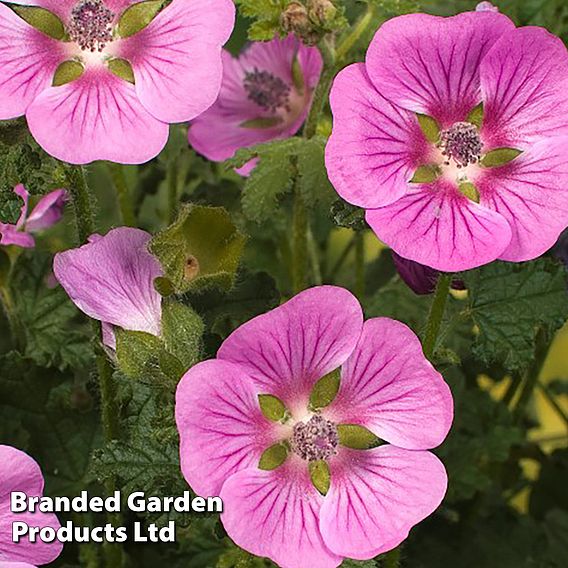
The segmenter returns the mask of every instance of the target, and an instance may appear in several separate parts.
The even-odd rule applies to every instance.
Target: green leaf
[[[108,67],[111,72],[118,77],[123,79],[130,83],[135,84],[135,78],[133,69],[131,65],[127,60],[119,58],[113,58],[108,63]]]
[[[284,121],[279,117],[260,117],[254,119],[248,120],[238,125],[242,128],[259,129],[268,129],[273,128],[277,126]]]
[[[280,399],[272,395],[266,394],[258,394],[259,403],[262,413],[267,419],[276,422],[284,421],[288,413],[285,405]]]
[[[298,172],[298,177],[296,181],[296,185],[308,207],[314,208],[320,205],[326,209],[330,208],[334,199],[336,199],[337,195],[329,180],[325,163],[325,150],[327,139],[321,136],[316,136],[308,140],[301,138],[296,153],[297,156],[296,161]]]
[[[325,496],[328,492],[330,487],[331,477],[330,469],[326,460],[319,460],[317,461],[313,461],[309,463],[309,470],[311,481],[312,483],[319,493]]]
[[[426,165],[418,167],[409,183],[431,183],[435,181],[440,176],[440,171],[438,167],[434,165]]]
[[[324,408],[333,402],[340,388],[341,374],[340,369],[336,369],[320,378],[314,386],[310,395],[310,404],[311,408],[316,409]]]
[[[131,331],[115,328],[116,342],[116,352],[119,369],[127,376],[133,378],[142,378],[153,373],[159,371],[159,356],[164,347],[162,340],[158,337],[145,332]]]
[[[202,338],[204,330],[204,326],[203,322],[197,313],[189,307],[176,302],[164,301],[162,307],[162,334],[167,351],[173,355],[180,362],[185,370],[196,364],[200,360],[202,352]]]
[[[481,129],[483,123],[484,115],[484,107],[483,103],[481,103],[473,109],[468,116],[466,121],[478,127],[478,129]]]
[[[503,166],[517,158],[523,151],[512,148],[499,148],[489,152],[481,159],[480,163],[482,166],[490,168]]]
[[[12,9],[24,20],[33,27],[39,30],[50,37],[61,41],[65,36],[65,28],[63,22],[54,14],[48,10],[40,7],[30,6],[12,6]]]
[[[365,210],[354,206],[342,200],[336,200],[331,207],[331,216],[335,224],[340,227],[347,228],[357,231],[363,231],[368,227],[365,218]]]
[[[460,192],[466,197],[475,203],[479,203],[480,199],[480,195],[479,192],[474,184],[469,182],[464,183],[460,183],[459,188]]]
[[[339,436],[339,441],[340,445],[353,449],[361,450],[365,450],[377,447],[382,443],[381,439],[379,438],[369,430],[362,426],[354,424],[339,424],[337,428]]]
[[[416,115],[421,129],[425,136],[427,140],[433,143],[438,142],[440,134],[440,127],[437,121],[433,117],[426,115],[417,113]]]
[[[543,326],[551,333],[560,328],[568,316],[568,305],[566,287],[566,271],[563,266],[550,259],[541,259],[524,263],[512,263],[496,262],[465,274],[465,280],[469,293],[469,309],[475,323],[480,331],[473,349],[476,356],[486,362],[501,360],[507,370],[518,370],[527,367],[533,358],[536,332],[539,327]]]
[[[121,16],[118,23],[118,35],[124,38],[131,36],[137,33],[149,25],[156,16],[164,4],[164,0],[149,0],[137,3],[131,6],[124,11]]]
[[[253,21],[249,28],[248,33],[249,39],[260,41],[273,39],[280,31],[280,17],[282,12],[286,7],[290,0],[236,0],[239,10],[239,14]]]
[[[220,208],[197,206],[184,206],[181,211],[177,221],[165,230],[154,237],[150,244],[150,250],[160,261],[164,269],[166,277],[171,281],[177,292],[184,292],[206,288],[213,286],[228,290],[232,287],[246,240],[245,236],[238,230],[225,210]]]
[[[287,459],[289,450],[287,445],[284,443],[277,443],[265,450],[262,455],[258,464],[259,469],[270,471],[275,469],[282,465]]]
[[[84,67],[80,62],[72,60],[68,60],[61,63],[56,70],[54,76],[52,83],[52,86],[61,86],[69,83],[81,77],[84,72]]]

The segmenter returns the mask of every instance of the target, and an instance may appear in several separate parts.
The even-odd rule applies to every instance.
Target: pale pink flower
[[[437,446],[446,438],[453,417],[452,394],[441,376],[425,358],[419,341],[410,329],[397,321],[379,317],[364,322],[360,305],[353,295],[340,287],[324,286],[306,290],[281,306],[241,326],[222,344],[216,359],[200,363],[188,371],[179,383],[176,399],[176,418],[181,441],[181,466],[185,478],[196,493],[203,496],[220,495],[225,505],[221,519],[227,532],[237,545],[259,556],[268,557],[284,568],[334,568],[345,558],[368,559],[395,547],[408,536],[410,529],[437,508],[446,492],[447,477],[443,464],[428,450]],[[341,427],[346,424],[367,428],[386,443],[366,450],[349,449],[342,442]],[[309,400],[317,380],[340,369],[340,387],[332,403],[316,410]],[[258,468],[260,460],[266,449],[283,441],[287,446],[287,457],[281,465],[271,470]],[[259,400],[262,394],[278,398],[288,411],[280,421],[269,420],[262,412]],[[315,488],[308,470],[315,462],[329,469],[331,483],[327,492]]]
[[[67,33],[67,41],[51,38],[29,25],[8,7],[0,3],[0,65],[2,72],[0,83],[0,119],[14,118],[25,114],[32,134],[43,148],[58,159],[75,164],[82,164],[103,159],[124,163],[142,163],[156,156],[167,142],[169,123],[189,121],[205,111],[215,100],[219,92],[222,74],[221,47],[227,40],[234,26],[234,6],[232,0],[174,0],[156,16],[148,26],[130,37],[117,37],[117,25],[123,12],[136,2],[132,0],[18,0],[11,3],[35,5],[51,11],[61,19]],[[83,70],[79,78],[60,86],[52,86],[55,72],[66,60],[81,63]],[[110,66],[125,59],[132,67],[135,84],[111,72]]]
[[[21,183],[14,188],[14,192],[24,201],[23,205],[21,209],[20,217],[15,225],[3,223],[0,223],[0,245],[14,245],[26,248],[31,248],[35,246],[35,241],[33,233],[46,229],[57,223],[62,218],[65,203],[67,199],[67,192],[62,189],[55,190],[42,197],[28,216],[29,193]]]

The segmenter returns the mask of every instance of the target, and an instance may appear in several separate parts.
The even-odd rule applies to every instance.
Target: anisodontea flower
[[[314,89],[318,82],[322,66],[319,50],[305,46],[292,35],[285,39],[277,39],[267,42],[254,42],[236,59],[228,51],[223,51],[224,76],[219,98],[211,108],[192,122],[189,131],[189,143],[201,154],[213,161],[223,161],[232,157],[237,150],[273,140],[292,136],[300,129],[306,118],[311,104]],[[255,167],[253,162],[239,171],[243,174],[248,174]]]
[[[347,290],[327,285],[306,290],[281,306],[241,326],[222,344],[216,359],[200,363],[188,371],[179,383],[176,399],[176,418],[181,441],[181,469],[194,492],[204,496],[220,495],[225,503],[221,519],[227,532],[237,545],[259,556],[268,557],[284,568],[334,568],[346,557],[366,560],[395,547],[408,536],[409,530],[437,508],[446,492],[447,476],[443,465],[429,450],[444,441],[453,419],[452,394],[441,376],[424,357],[419,340],[408,327],[396,321],[380,317],[365,322],[358,300]]]
[[[0,66],[3,72],[0,87],[0,119],[9,119],[25,115],[31,132],[39,144],[54,157],[70,163],[81,164],[103,159],[123,163],[142,163],[156,156],[167,143],[169,123],[184,122],[194,118],[210,107],[218,96],[222,75],[221,47],[229,37],[234,25],[234,3],[230,0],[174,0],[159,13],[148,26],[132,35],[119,34],[119,22],[128,8],[138,3],[133,0],[12,0],[12,4],[34,5],[50,11],[61,19],[61,40],[50,37],[27,23],[10,8],[0,2]]]
[[[50,513],[33,512],[15,513],[11,512],[10,497],[11,492],[20,491],[29,496],[43,497],[44,481],[40,468],[33,458],[11,446],[0,445],[0,536],[0,567],[5,568],[32,568],[38,565],[48,564],[56,559],[61,553],[63,546],[57,539],[51,543],[46,543],[41,540],[31,543],[25,535],[19,543],[14,543],[11,537],[13,523],[19,521],[35,527],[50,527],[56,531],[61,527],[56,516]]]
[[[116,346],[116,341],[113,329],[114,325],[129,331],[140,331],[159,336],[161,331],[161,297],[154,287],[154,280],[163,274],[160,263],[147,249],[151,235],[141,229],[123,227],[111,230],[106,236],[92,235],[88,243],[80,247],[56,254],[54,261],[54,273],[56,278],[79,309],[90,317],[103,322],[103,342],[113,350]]]
[[[326,164],[332,184],[344,199],[367,210],[366,219],[377,235],[401,256],[446,272],[470,269],[495,260],[522,261],[534,258],[548,250],[568,223],[568,52],[562,42],[541,27],[516,27],[507,17],[495,11],[479,11],[443,18],[420,14],[397,17],[385,23],[377,32],[368,50],[365,63],[350,65],[337,76],[332,89],[333,132],[326,150]]]
[[[29,193],[21,183],[14,188],[14,192],[24,201],[23,205],[21,209],[20,217],[15,225],[3,223],[0,223],[0,245],[14,245],[26,248],[32,248],[36,245],[33,233],[46,229],[57,223],[62,218],[64,207],[67,197],[67,192],[62,189],[55,190],[44,196],[40,199],[28,216]]]

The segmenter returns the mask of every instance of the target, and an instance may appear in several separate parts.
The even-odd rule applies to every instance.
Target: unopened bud
[[[311,26],[306,7],[302,4],[298,2],[291,2],[288,6],[282,13],[280,19],[281,27],[288,33],[293,33],[301,37],[310,32]]]
[[[318,25],[323,26],[332,21],[335,17],[337,13],[337,9],[331,0],[308,0],[308,15],[311,21]]]

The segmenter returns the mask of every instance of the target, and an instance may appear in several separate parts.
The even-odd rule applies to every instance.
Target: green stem
[[[525,413],[527,407],[533,395],[535,389],[543,366],[545,362],[552,343],[548,338],[545,330],[541,328],[538,332],[536,338],[535,356],[531,365],[525,376],[525,380],[517,403],[513,413],[514,418],[517,423],[521,421]]]
[[[304,137],[309,139],[316,135],[318,122],[328,96],[332,81],[335,75],[336,65],[335,51],[328,38],[324,38],[318,45],[323,59],[323,68],[318,85],[315,90],[310,111],[307,118],[304,130]]]
[[[78,236],[80,244],[86,243],[88,239],[95,231],[94,215],[84,170],[79,166],[68,166],[65,171],[68,184],[68,190],[71,196],[73,205]]]
[[[515,372],[512,377],[511,382],[504,395],[502,401],[505,405],[509,406],[513,401],[518,390],[522,383],[522,376],[517,372]]]
[[[311,227],[308,226],[307,243],[308,247],[308,251],[312,272],[313,281],[315,285],[321,285],[323,282],[320,264],[319,260],[318,247],[313,234]]]
[[[540,381],[537,381],[537,385],[548,402],[552,407],[560,418],[564,423],[568,430],[568,415],[564,411],[557,401],[555,397],[546,384]]]
[[[339,45],[336,52],[337,60],[340,61],[346,56],[357,43],[373,21],[375,13],[375,7],[369,4],[365,13],[361,16],[359,20],[354,26],[351,32]]]
[[[398,547],[385,554],[382,564],[384,568],[399,568],[400,566],[401,553],[402,545],[399,545]]]
[[[357,297],[363,298],[365,291],[365,259],[364,240],[362,231],[355,234],[355,289]]]
[[[122,222],[127,226],[132,227],[136,227],[136,218],[129,189],[126,180],[124,172],[124,165],[108,162],[107,165],[109,172],[116,190],[119,207],[121,212]]]
[[[171,224],[175,222],[177,216],[178,204],[178,189],[177,166],[177,159],[173,159],[169,165],[167,177],[168,177],[168,224]]]
[[[296,189],[294,200],[292,238],[292,285],[294,294],[298,293],[306,288],[307,283],[308,245],[307,246],[308,223],[308,219],[306,207],[302,196],[300,192]]]
[[[345,247],[341,254],[330,271],[329,278],[334,279],[336,274],[341,268],[345,262],[351,251],[355,245],[355,235]]]
[[[435,349],[438,336],[443,318],[452,281],[452,274],[441,273],[438,279],[434,296],[424,334],[423,343],[423,350],[427,359],[431,360]]]
[[[14,301],[8,283],[5,285],[0,287],[0,296],[6,317],[10,328],[11,336],[15,350],[20,351],[24,349],[26,338],[25,331],[17,315]]]

